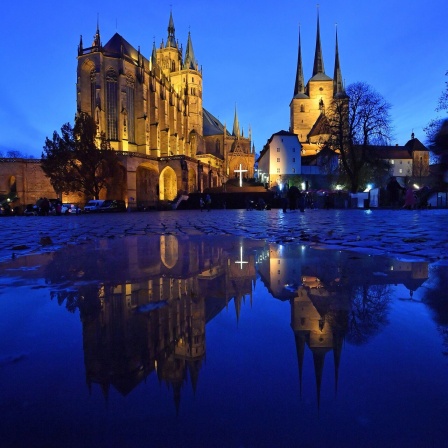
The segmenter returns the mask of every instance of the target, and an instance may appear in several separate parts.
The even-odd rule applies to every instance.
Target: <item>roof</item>
[[[329,133],[329,125],[327,117],[322,113],[321,113],[316,121],[313,126],[308,135],[308,137],[310,137],[327,134]]]
[[[428,151],[428,150],[417,138],[413,137],[406,143],[404,147],[409,151],[411,152],[414,151]]]
[[[370,145],[367,149],[372,150],[381,158],[384,159],[412,159],[412,155],[410,151],[406,147],[402,146]]]
[[[138,50],[137,50],[119,34],[115,33],[111,39],[103,46],[103,50],[106,55],[113,56],[121,56],[121,54],[130,58],[138,62]]]
[[[224,125],[215,117],[208,111],[203,107],[203,136],[224,135]],[[226,133],[227,135],[231,135],[227,130]]]
[[[325,146],[319,153],[311,155],[303,156],[301,157],[302,165],[303,166],[314,166],[318,165],[318,160],[323,158],[324,157],[338,157],[338,154],[329,148]]]
[[[309,99],[309,96],[304,93],[300,93],[300,92],[296,94],[293,99]]]
[[[333,81],[333,79],[325,74],[326,73],[318,73],[312,77],[309,81]]]

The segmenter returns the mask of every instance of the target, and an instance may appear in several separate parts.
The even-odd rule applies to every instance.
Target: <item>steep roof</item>
[[[298,56],[296,78],[294,92],[294,98],[298,95],[304,94],[305,90],[304,78],[303,71],[302,61],[301,50],[301,44],[300,27],[299,30],[299,35]]]
[[[317,75],[318,74],[325,74],[324,64],[321,45],[320,36],[320,29],[319,14],[317,17],[317,27],[316,42],[315,53],[313,71],[313,77]]]
[[[342,74],[340,66],[339,56],[338,43],[338,37],[337,28],[336,31],[336,44],[335,53],[334,74],[333,78],[334,88],[334,93],[335,97],[336,95],[340,96],[344,93]]]
[[[409,151],[411,152],[416,151],[428,151],[428,150],[418,139],[414,137],[414,134],[412,134],[412,138],[406,143],[404,147]]]
[[[206,136],[219,135],[223,135],[225,127],[221,122],[208,111],[203,107],[203,135]],[[228,131],[226,131],[226,135],[230,135]]]
[[[329,133],[328,128],[329,130],[329,125],[327,117],[322,113],[321,113],[316,121],[313,126],[308,135],[308,137],[310,137],[327,134]]]
[[[188,34],[186,53],[185,54],[185,59],[183,67],[185,69],[190,69],[197,70],[198,63],[197,62],[195,58],[192,41],[190,31]]]
[[[121,54],[130,58],[138,62],[138,51],[119,34],[115,33],[109,41],[103,46],[103,50],[106,55],[111,56],[121,56]]]

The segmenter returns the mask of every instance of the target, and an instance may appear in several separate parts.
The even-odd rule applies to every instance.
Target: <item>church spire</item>
[[[151,56],[149,62],[149,69],[152,70],[157,64],[157,52],[156,48],[155,41],[153,41],[153,47]]]
[[[297,68],[295,85],[294,92],[294,96],[295,96],[300,93],[304,93],[304,83],[303,68],[302,63],[301,48],[301,44],[300,25],[299,27],[299,38],[298,55]]]
[[[339,59],[338,43],[338,39],[337,26],[336,29],[336,44],[335,55],[334,74],[333,79],[334,93],[335,97],[338,94],[343,93],[344,89],[342,76]]]
[[[175,30],[174,23],[172,15],[172,13],[170,10],[170,17],[168,27],[168,35],[166,44],[166,48],[170,47],[175,48],[177,48],[177,45],[175,37]]]
[[[318,11],[317,20],[317,30],[316,41],[315,56],[314,61],[313,72],[312,76],[314,76],[318,74],[325,74],[323,58],[321,46],[320,35],[320,33],[319,12]]]
[[[190,32],[188,33],[187,46],[185,56],[184,65],[183,69],[190,69],[197,70],[198,66],[197,62],[194,55],[193,45],[192,43],[191,36]]]
[[[233,126],[233,130],[232,135],[238,138],[239,138],[240,135],[238,118],[237,113],[236,104],[235,106],[234,121]]]
[[[98,49],[101,45],[100,35],[99,26],[99,19],[97,16],[97,26],[96,33],[94,37],[93,44],[92,42],[92,47],[98,47]]]

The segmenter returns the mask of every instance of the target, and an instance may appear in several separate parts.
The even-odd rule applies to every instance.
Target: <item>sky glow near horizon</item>
[[[278,0],[273,7],[271,2],[241,1],[229,0],[222,5],[201,0],[139,3],[127,9],[115,0],[90,2],[69,0],[56,4],[49,0],[38,3],[10,3],[0,18],[4,41],[3,52],[5,64],[0,76],[0,151],[17,150],[29,156],[40,157],[45,140],[67,122],[73,123],[76,107],[77,45],[82,34],[85,47],[90,47],[98,19],[103,46],[117,31],[148,59],[154,40],[158,48],[162,40],[166,41],[169,16],[172,11],[177,39],[185,51],[188,34],[190,30],[196,59],[203,70],[203,106],[231,129],[236,106],[241,129],[246,137],[250,127],[257,154],[273,133],[289,129],[289,105],[293,95],[297,63],[298,34],[300,25],[305,83],[311,76],[315,51],[317,2]],[[430,120],[438,116],[435,109],[446,82],[448,29],[444,23],[447,8],[444,0],[423,1],[381,0],[374,2],[320,0],[319,5],[321,41],[326,75],[333,77],[335,49],[335,26],[337,22],[341,70],[346,85],[361,81],[368,83],[390,103],[394,138],[391,143],[403,145],[410,139],[412,131],[425,144],[427,138],[423,130]]]

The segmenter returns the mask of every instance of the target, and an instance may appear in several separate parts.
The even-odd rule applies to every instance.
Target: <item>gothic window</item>
[[[118,80],[117,73],[113,69],[109,69],[106,74],[106,98],[107,110],[106,114],[107,126],[107,138],[110,140],[118,140],[118,129],[117,125],[118,113]]]
[[[128,115],[128,140],[131,142],[135,142],[135,114],[134,105],[135,89],[134,91],[135,84],[134,80],[132,76],[127,76],[126,85],[126,107]]]
[[[175,61],[172,61],[171,66],[171,71],[175,71]]]
[[[90,73],[90,107],[91,109],[90,114],[93,118],[94,116],[96,105],[96,74],[95,69],[92,69]]]
[[[216,154],[219,154],[220,152],[220,142],[218,138],[215,143],[215,150]]]
[[[300,112],[305,112],[305,109],[303,104],[301,104],[300,107]]]

